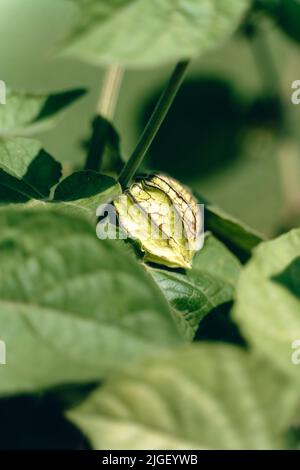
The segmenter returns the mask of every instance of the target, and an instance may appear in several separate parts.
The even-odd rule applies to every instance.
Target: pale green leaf
[[[300,340],[300,298],[298,294],[300,245],[300,229],[290,232],[272,241],[261,244],[255,251],[253,257],[241,274],[237,289],[237,301],[233,314],[240,327],[243,334],[253,348],[266,356],[283,370],[288,372],[298,380],[300,379],[300,367],[292,363],[292,354],[297,352],[293,345],[294,341]]]
[[[69,411],[68,416],[86,435],[95,449],[183,449],[278,449],[289,445],[284,435],[292,419],[297,403],[297,388],[291,387],[288,379],[280,373],[274,371],[268,363],[257,359],[237,348],[231,346],[202,344],[179,350],[130,369],[111,379],[102,387],[94,392],[78,407]]]
[[[63,53],[70,55],[95,64],[102,64],[119,63],[129,66],[145,66],[178,60],[178,59],[197,55],[225,40],[234,30],[249,4],[248,0],[176,0],[111,0],[70,0],[78,9],[77,22],[64,44]]]
[[[252,251],[263,239],[261,235],[234,218],[216,206],[207,202],[200,198],[201,202],[205,203],[205,225],[207,230],[212,231],[212,233],[226,244],[243,260],[248,259]]]
[[[20,135],[30,135],[37,132],[49,129],[54,125],[57,118],[64,110],[84,94],[86,90],[80,89],[76,89],[53,94],[37,94],[26,92],[19,92],[6,89],[6,102],[5,106],[0,106],[0,137],[10,137]]]
[[[39,199],[48,197],[51,189],[59,180],[61,176],[61,165],[43,149],[40,142],[30,139],[20,137],[13,139],[0,139],[0,202],[25,202],[32,198]]]
[[[0,394],[30,392],[60,384],[98,380],[120,367],[149,355],[160,354],[162,349],[176,346],[182,342],[166,302],[151,278],[128,251],[116,241],[101,241],[97,239],[95,229],[83,219],[72,217],[52,210],[0,210],[0,256],[1,262],[0,285],[0,339],[6,343],[7,364],[0,368]]]

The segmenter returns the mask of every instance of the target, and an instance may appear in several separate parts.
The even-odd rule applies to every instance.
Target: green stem
[[[123,69],[119,66],[115,65],[110,67],[109,67],[105,74],[104,80],[97,107],[96,117],[94,119],[92,124],[93,130],[88,153],[84,169],[99,171],[101,167],[101,164],[105,150],[110,126],[110,122],[113,118],[119,93],[123,75]]]
[[[285,100],[283,97],[281,78],[279,73],[264,31],[259,27],[257,27],[256,32],[252,41],[252,49],[254,60],[267,96],[275,97],[279,103],[282,114],[282,119],[280,133],[280,137],[291,136],[293,129],[290,117]]]
[[[123,188],[126,188],[135,174],[143,160],[149,148],[161,126],[168,112],[183,81],[185,73],[189,63],[189,60],[178,62],[175,68],[166,87],[159,100],[153,112],[151,117],[144,130],[139,140],[137,145],[121,173],[119,177],[119,182]]]
[[[102,116],[109,120],[114,118],[115,111],[120,89],[124,72],[123,68],[118,65],[113,65],[108,68],[104,78],[103,86],[101,92],[97,109],[97,114]]]
[[[283,96],[282,89],[281,78],[273,58],[265,33],[258,28],[252,42],[254,58],[267,95],[275,97],[280,105],[282,116],[281,128],[279,133],[277,134],[279,147],[278,158],[278,171],[280,177],[285,206],[284,211],[288,216],[300,208],[295,208],[299,203],[300,197],[299,188],[299,174],[297,137],[287,104]]]
[[[269,95],[280,97],[281,93],[281,88],[280,77],[277,68],[275,64],[264,32],[257,28],[256,32],[252,40],[252,45],[253,57],[260,75],[263,86],[265,89],[265,93],[268,97]]]

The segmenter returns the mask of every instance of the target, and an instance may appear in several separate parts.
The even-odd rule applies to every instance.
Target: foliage
[[[63,54],[74,56],[94,64],[100,64],[119,63],[131,66],[147,66],[196,55],[214,46],[233,31],[249,3],[247,0],[200,0],[178,0],[176,7],[172,0],[161,0],[157,3],[150,0],[112,0],[108,2],[104,0],[71,0],[77,10],[77,21],[66,39],[62,50]]]
[[[272,449],[287,447],[289,442],[282,437],[293,415],[298,398],[296,390],[290,387],[285,377],[272,370],[269,365],[232,346],[203,345],[194,346],[163,356],[158,360],[143,363],[138,367],[128,369],[118,377],[109,380],[104,387],[92,393],[84,403],[69,413],[70,418],[82,428],[90,439],[94,448],[103,449],[157,449]],[[151,406],[145,408],[145,401]]]
[[[248,340],[258,351],[271,358],[273,362],[299,380],[300,376],[297,368],[291,362],[291,344],[298,339],[300,328],[299,320],[300,302],[299,290],[300,280],[300,229],[289,232],[273,241],[263,243],[256,249],[252,259],[241,275],[237,291],[237,299],[234,311],[234,316],[241,326]]]
[[[0,137],[7,137],[19,135],[31,135],[35,132],[51,128],[55,123],[59,114],[79,98],[85,94],[85,90],[81,89],[77,89],[53,94],[49,94],[18,92],[8,89],[6,91],[6,107],[0,107]]]
[[[84,165],[67,169],[44,149],[44,145],[32,135],[55,126],[59,115],[86,92],[81,87],[69,91],[44,93],[8,91],[6,105],[0,108],[0,340],[6,343],[7,365],[0,365],[0,414],[8,401],[55,397],[64,423],[70,421],[95,449],[275,449],[298,447],[290,429],[297,424],[299,405],[299,372],[291,358],[298,358],[294,342],[300,339],[300,232],[298,228],[269,241],[200,195],[196,199],[205,205],[205,246],[194,256],[191,270],[173,268],[184,265],[165,261],[160,265],[142,261],[135,246],[120,240],[99,240],[96,235],[96,208],[116,199],[124,190],[117,177],[124,166],[118,132],[106,116],[95,116],[88,148],[92,148],[94,168]],[[120,63],[131,67],[156,65],[197,55],[221,44],[237,28],[248,33],[254,18],[271,18],[291,37],[299,41],[299,3],[295,0],[254,1],[248,17],[247,0],[113,0],[68,0],[77,16],[58,54],[75,56],[96,65]],[[204,340],[199,333],[205,321],[209,321],[217,312],[241,338],[239,346]],[[184,203],[188,191],[172,180]]]

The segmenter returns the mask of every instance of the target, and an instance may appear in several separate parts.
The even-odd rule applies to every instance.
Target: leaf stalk
[[[119,182],[124,190],[130,183],[133,177],[140,166],[148,150],[159,130],[171,106],[184,79],[185,73],[189,64],[189,59],[178,63],[175,68],[164,91],[163,92],[152,114],[136,146],[128,161],[125,165],[119,177]]]

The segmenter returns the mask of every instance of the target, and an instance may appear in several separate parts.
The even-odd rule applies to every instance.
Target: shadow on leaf
[[[272,277],[272,280],[280,284],[290,291],[293,295],[300,299],[300,256],[292,261],[282,272]]]
[[[155,140],[150,150],[148,163],[152,168],[169,173],[183,181],[187,181],[195,176],[202,178],[223,168],[238,158],[240,154],[241,136],[245,123],[246,115],[246,104],[235,92],[231,85],[220,79],[207,77],[189,81],[184,83]],[[141,118],[141,128],[144,126],[158,98],[157,93],[146,106]]]
[[[49,197],[51,188],[58,182],[61,176],[61,164],[51,157],[48,153],[41,149],[31,162],[28,167],[26,172],[21,179],[18,178],[8,173],[4,170],[0,168],[0,203],[13,203],[26,202],[32,199],[43,199]]]

